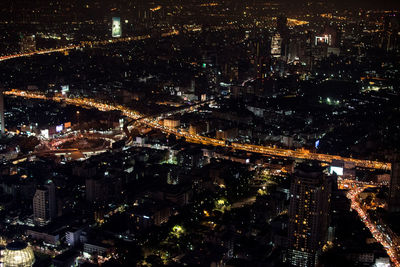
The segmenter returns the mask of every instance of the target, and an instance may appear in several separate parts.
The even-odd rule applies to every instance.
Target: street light
[[[76,111],[76,113],[78,124],[78,129],[80,129],[80,118],[79,114],[80,116],[80,111],[78,111],[80,110]]]

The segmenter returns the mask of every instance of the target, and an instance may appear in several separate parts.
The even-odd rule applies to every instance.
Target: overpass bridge
[[[161,120],[177,114],[190,112],[193,111],[198,108],[207,104],[210,104],[216,101],[218,99],[210,99],[212,100],[203,101],[193,104],[185,105],[173,110],[167,111],[153,115],[146,115],[141,117],[128,120],[123,126],[123,128],[124,132],[128,138],[128,142],[130,142],[132,137],[128,127],[135,124],[136,123],[141,123],[142,121],[151,120],[159,121]]]

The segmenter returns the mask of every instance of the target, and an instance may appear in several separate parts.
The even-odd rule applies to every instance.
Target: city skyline
[[[68,0],[34,1],[19,0],[0,2],[0,90],[0,266],[190,266],[231,267],[254,266],[273,267],[400,266],[400,178],[399,174],[400,126],[400,3],[396,1],[266,1],[258,0],[184,1]]]

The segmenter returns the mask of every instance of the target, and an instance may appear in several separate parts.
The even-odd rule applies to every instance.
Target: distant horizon
[[[333,4],[337,7],[342,7],[363,8],[379,8],[400,9],[400,1],[398,0],[384,0],[380,1],[370,0],[346,0],[348,1],[344,2],[341,0],[295,0],[302,3],[311,2],[316,3],[321,2],[325,2],[328,4]],[[291,0],[282,0],[285,2],[293,3],[293,1]],[[281,2],[278,0],[273,0],[276,2]]]

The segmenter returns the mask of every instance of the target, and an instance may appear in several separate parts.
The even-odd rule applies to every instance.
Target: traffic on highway
[[[136,111],[124,106],[101,102],[94,99],[84,98],[73,98],[56,96],[52,97],[49,97],[37,92],[30,92],[17,89],[12,89],[12,90],[4,92],[5,95],[12,95],[22,97],[35,99],[50,100],[78,106],[95,108],[101,111],[110,111],[115,110],[119,111],[125,116],[135,120],[140,120],[141,123],[152,128],[158,129],[163,132],[168,134],[172,134],[178,137],[183,137],[188,142],[214,146],[226,147],[239,150],[276,156],[302,159],[315,160],[323,162],[332,162],[333,160],[337,160],[354,163],[358,167],[377,169],[390,170],[391,166],[389,163],[351,158],[347,158],[336,155],[322,154],[310,152],[309,150],[303,149],[292,150],[268,146],[262,146],[242,143],[228,142],[214,138],[193,134],[174,128],[164,127],[160,121],[164,116],[151,117],[141,114]],[[179,111],[181,112],[193,111],[195,107],[191,106],[185,109]]]
[[[360,203],[358,197],[360,193],[364,191],[367,187],[371,186],[366,184],[362,184],[349,180],[346,181],[348,188],[351,188],[347,194],[347,198],[351,200],[351,208],[357,212],[361,220],[364,224],[369,230],[374,238],[383,246],[389,257],[394,266],[400,266],[399,256],[397,251],[395,242],[393,242],[394,238],[393,239],[389,233],[392,233],[386,229],[382,225],[378,225],[372,221],[366,210]]]

